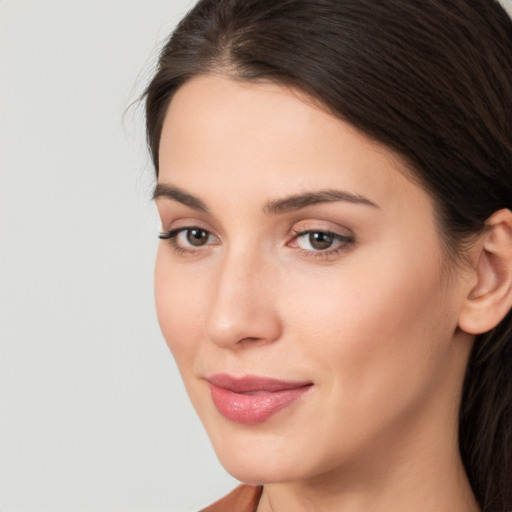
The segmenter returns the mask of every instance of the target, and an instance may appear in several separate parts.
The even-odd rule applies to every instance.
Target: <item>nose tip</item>
[[[269,284],[272,280],[270,275],[250,269],[247,266],[237,272],[227,268],[222,272],[217,282],[216,292],[212,294],[211,304],[206,323],[206,334],[208,338],[221,348],[236,348],[256,343],[263,344],[273,342],[278,339],[281,333],[281,323]]]
[[[244,319],[237,315],[237,318],[233,318],[228,321],[214,323],[210,322],[207,329],[207,334],[208,338],[221,348],[235,348],[243,346],[249,343],[254,344],[258,343],[261,344],[272,342],[278,338],[276,324],[272,322],[265,322],[264,320]]]

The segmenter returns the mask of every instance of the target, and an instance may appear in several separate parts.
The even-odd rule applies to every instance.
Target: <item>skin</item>
[[[210,233],[199,247],[189,244],[186,232],[160,243],[156,262],[155,289],[157,312],[162,332],[175,358],[190,397],[225,468],[241,481],[266,485],[258,511],[477,511],[457,449],[457,418],[462,381],[473,337],[458,328],[460,312],[474,282],[464,267],[455,272],[443,253],[431,197],[408,176],[408,169],[395,154],[329,114],[300,92],[274,84],[238,82],[217,74],[193,78],[175,94],[165,118],[160,149],[159,185],[177,188],[200,201],[208,211],[202,211],[185,196],[160,195],[156,201],[164,232],[195,227]],[[257,426],[234,423],[223,417],[213,404],[206,376],[222,372],[235,376],[253,375],[313,383],[308,394]],[[268,203],[292,196],[327,190],[343,191],[366,199],[370,204],[342,200],[322,202],[291,210],[269,212]],[[332,232],[340,236],[326,251],[312,247],[308,232]]]

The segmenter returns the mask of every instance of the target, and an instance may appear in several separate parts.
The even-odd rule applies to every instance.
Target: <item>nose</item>
[[[278,294],[276,273],[273,268],[260,257],[250,257],[246,254],[239,254],[225,257],[218,271],[206,321],[206,336],[221,348],[237,349],[248,345],[272,343],[280,337],[282,329],[282,325],[279,313],[276,306],[276,299]]]

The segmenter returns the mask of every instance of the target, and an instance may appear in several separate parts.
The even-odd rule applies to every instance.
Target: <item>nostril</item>
[[[238,346],[242,346],[251,345],[253,346],[259,344],[264,344],[270,341],[266,338],[260,337],[246,337],[238,341]]]

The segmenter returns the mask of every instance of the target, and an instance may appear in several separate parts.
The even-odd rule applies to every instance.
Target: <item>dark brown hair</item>
[[[482,230],[488,217],[499,209],[512,207],[512,22],[496,0],[201,0],[184,18],[162,50],[157,71],[145,93],[148,142],[157,175],[160,137],[167,106],[176,90],[194,76],[211,72],[223,73],[237,80],[270,81],[297,87],[320,101],[329,111],[399,153],[408,163],[413,174],[434,198],[445,244],[453,255],[462,252],[467,237]],[[466,376],[460,412],[459,433],[460,451],[474,492],[484,512],[510,512],[512,506],[512,312],[494,330],[476,337]]]

